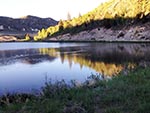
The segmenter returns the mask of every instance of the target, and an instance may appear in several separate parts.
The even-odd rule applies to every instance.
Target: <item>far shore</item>
[[[130,43],[149,43],[150,41],[150,30],[149,23],[145,24],[139,25],[127,27],[122,27],[121,29],[107,28],[102,27],[100,28],[96,28],[92,30],[84,31],[78,32],[80,33],[72,34],[68,33],[66,34],[55,36],[48,37],[42,40],[34,41],[33,38],[36,33],[27,33],[30,35],[31,39],[29,40],[25,40],[24,37],[26,33],[23,34],[22,32],[18,32],[17,35],[7,32],[7,34],[0,35],[0,42],[113,42]]]

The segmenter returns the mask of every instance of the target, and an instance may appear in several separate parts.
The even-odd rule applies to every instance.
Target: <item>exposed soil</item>
[[[0,36],[0,42],[10,42],[17,41],[17,38],[15,36],[11,36],[7,35],[9,36]]]
[[[47,41],[105,41],[112,42],[114,41],[129,42],[127,41],[132,42],[149,42],[150,40],[150,22],[148,22],[146,23],[141,25],[137,25],[126,27],[121,28],[123,29],[117,29],[109,28],[109,29],[102,27],[100,28],[96,28],[90,31],[83,31],[77,34],[72,35],[68,33],[69,34],[60,35],[55,37],[49,38],[47,38]]]

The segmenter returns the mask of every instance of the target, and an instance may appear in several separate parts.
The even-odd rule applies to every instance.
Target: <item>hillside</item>
[[[88,13],[77,18],[74,18],[70,20],[60,20],[58,24],[56,26],[52,26],[47,29],[43,29],[40,31],[38,33],[34,38],[35,41],[40,40],[70,40],[76,33],[80,33],[84,31],[88,31],[89,32],[94,29],[98,28],[99,31],[102,27],[102,29],[106,29],[104,31],[110,30],[111,29],[112,30],[111,32],[116,32],[114,31],[113,30],[115,29],[119,30],[123,29],[127,28],[126,29],[130,30],[129,28],[135,29],[134,27],[138,26],[137,27],[136,29],[142,29],[142,27],[145,27],[147,30],[147,26],[140,26],[146,23],[150,24],[149,22],[150,16],[150,1],[148,0],[109,0],[109,1],[99,5],[99,6],[92,11]],[[86,36],[88,36],[87,32],[82,33]],[[121,35],[125,35],[125,33],[122,33],[122,30],[120,34]],[[66,39],[62,39],[67,36],[70,36]],[[118,35],[114,35],[114,37],[118,37]],[[94,31],[95,35],[97,31]],[[121,31],[117,31],[116,33],[118,33]],[[74,39],[77,40],[77,38]],[[86,40],[86,39],[87,38],[83,39]]]
[[[5,31],[22,31],[29,32],[33,32],[37,31],[36,32],[41,29],[44,28],[48,28],[49,26],[53,26],[57,24],[57,21],[53,20],[55,19],[49,18],[42,18],[34,16],[31,16],[30,15],[20,18],[16,18],[4,17],[0,16],[0,32]]]

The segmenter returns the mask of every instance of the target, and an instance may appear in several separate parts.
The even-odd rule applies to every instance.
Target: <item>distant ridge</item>
[[[20,18],[15,18],[0,16],[0,31],[21,31],[32,32],[37,31],[43,28],[48,28],[48,27],[56,25],[58,22],[55,20],[51,18],[42,18],[34,16],[28,15]]]

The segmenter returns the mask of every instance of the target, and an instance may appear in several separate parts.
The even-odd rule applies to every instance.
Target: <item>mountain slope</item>
[[[110,0],[107,2],[102,4],[98,7],[96,8],[92,11],[84,15],[77,18],[72,18],[74,19],[70,20],[59,21],[58,25],[50,27],[47,29],[42,29],[38,34],[38,35],[34,37],[34,38],[35,41],[39,40],[43,40],[48,37],[69,33],[73,34],[76,33],[80,32],[84,30],[90,30],[99,27],[103,27],[110,28],[115,26],[124,25],[129,26],[127,25],[132,25],[140,21],[141,20],[145,22],[149,21],[150,7],[150,1],[148,0]]]
[[[94,20],[108,18],[114,18],[118,17],[127,18],[134,18],[138,15],[141,15],[141,17],[150,13],[150,1],[148,0],[109,0],[109,2],[107,2],[103,4],[102,4],[97,8],[90,12],[86,15],[83,16],[91,15],[89,16],[94,15],[94,17],[95,15]]]
[[[57,21],[56,21],[51,18],[42,18],[34,16],[31,16],[30,15],[20,18],[15,18],[17,19],[6,17],[0,17],[0,31],[26,31],[30,32],[33,31],[37,31],[43,28],[48,28],[49,26],[53,26],[57,24]]]

